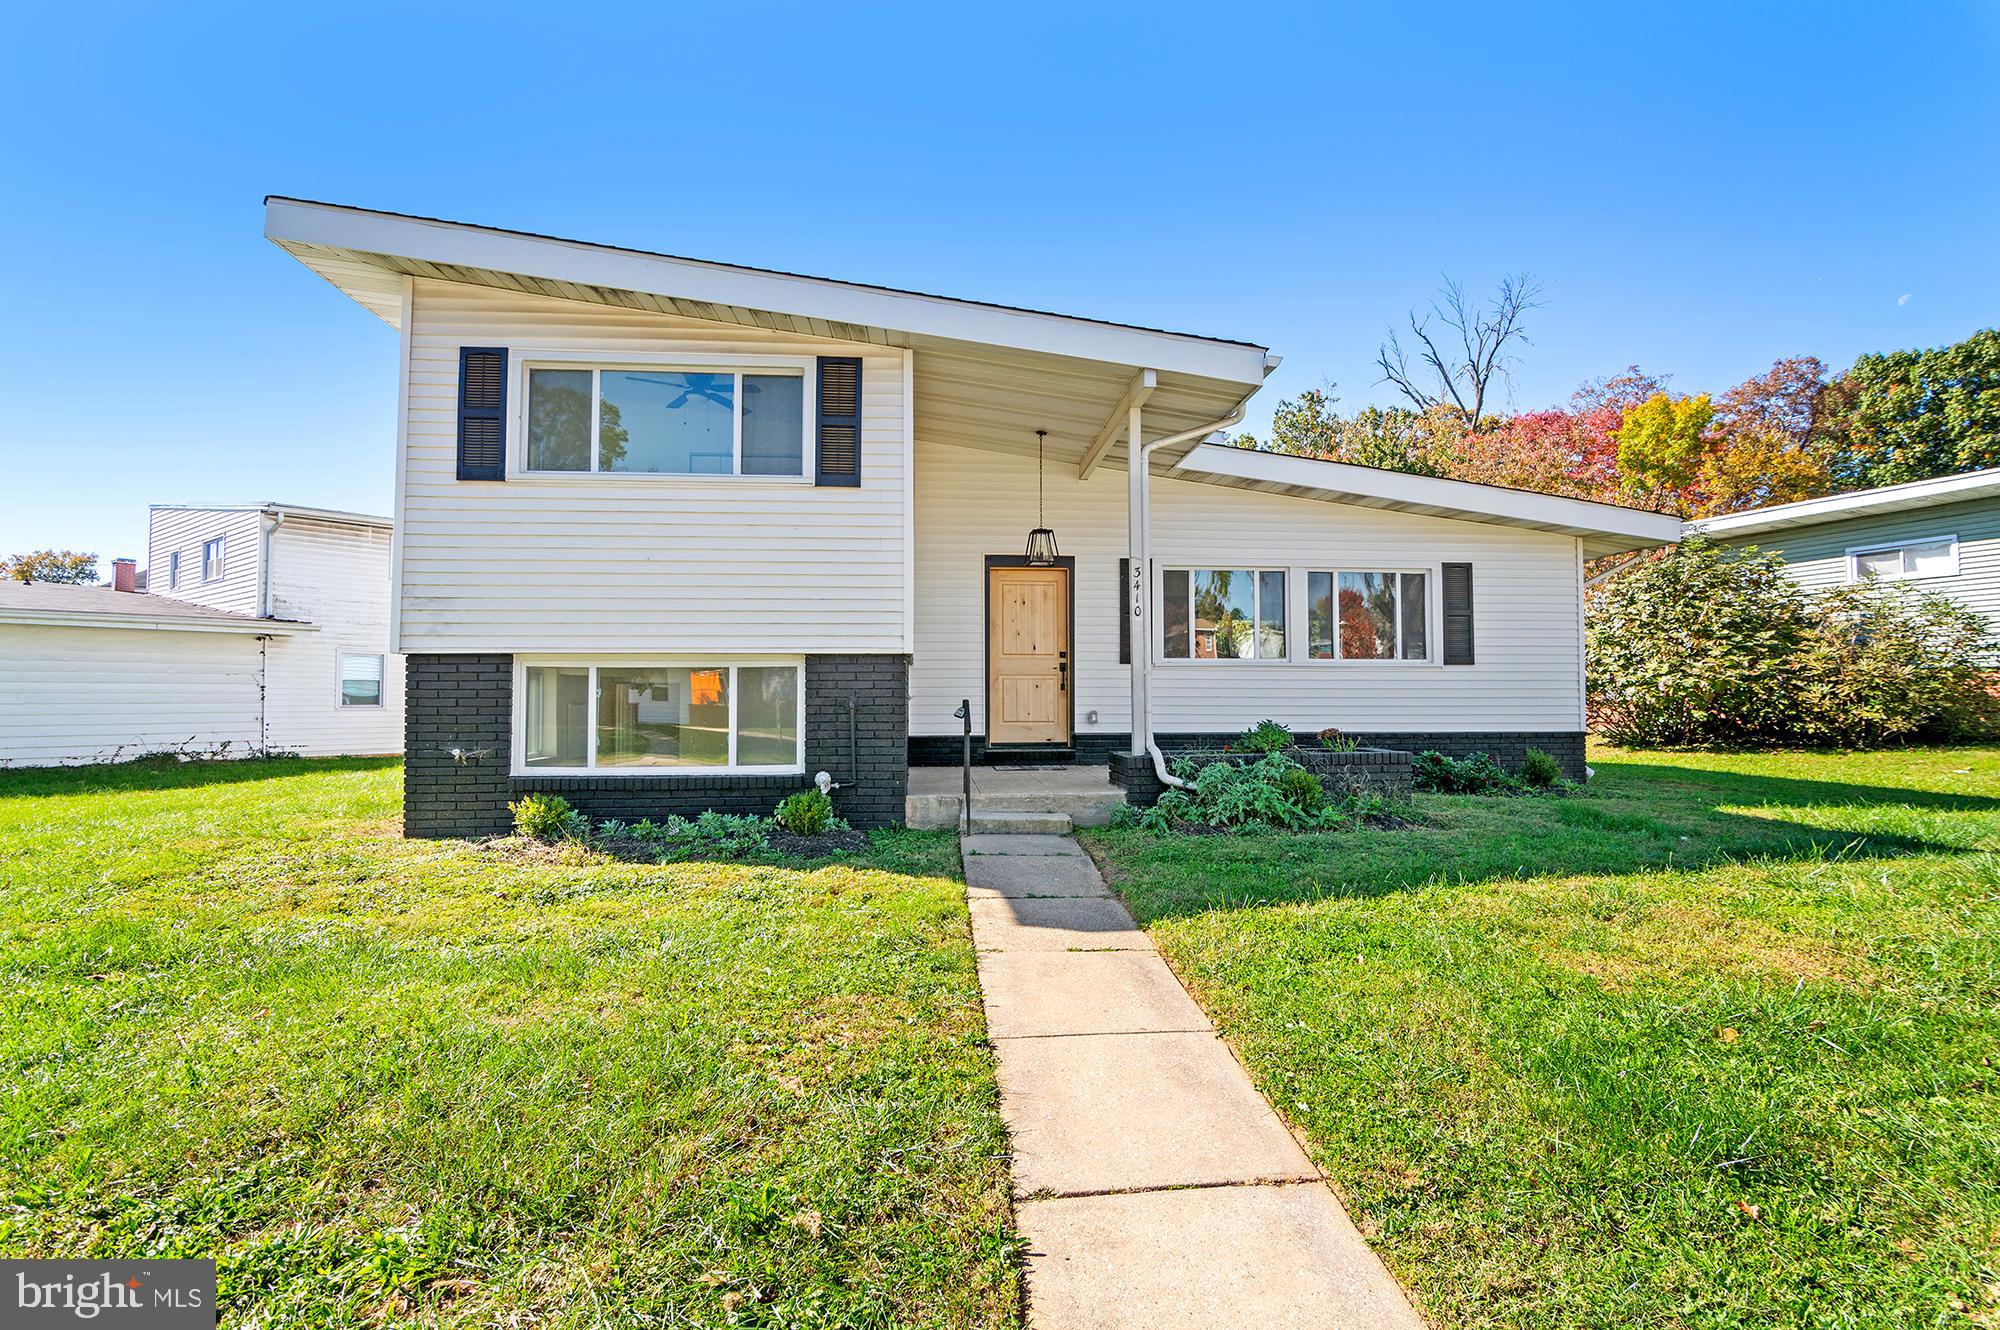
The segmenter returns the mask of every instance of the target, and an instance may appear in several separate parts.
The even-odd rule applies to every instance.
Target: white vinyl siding
[[[905,651],[905,360],[901,351],[624,309],[424,279],[413,283],[409,415],[401,531],[401,648],[407,652],[773,653]],[[510,349],[509,450],[518,457],[523,403],[515,368],[547,358],[707,357],[860,355],[863,359],[862,485],[854,488],[769,483],[769,478],[514,474],[499,484],[455,480],[456,403],[459,348],[502,345]]]
[[[289,514],[270,536],[272,615],[313,623],[320,631],[270,640],[269,743],[273,749],[312,756],[395,753],[403,748],[403,657],[388,654],[391,532],[386,528],[316,520]],[[381,706],[340,705],[340,658],[346,654],[384,657]]]
[[[1243,491],[1159,474],[1153,483],[1153,588],[1166,567],[1286,569],[1288,660],[1162,661],[1152,675],[1155,732],[1232,730],[1269,717],[1298,728],[1367,731],[1576,730],[1582,728],[1580,574],[1575,538],[1507,527]],[[916,482],[916,650],[911,673],[911,733],[955,736],[960,723],[950,715],[962,697],[972,698],[975,732],[984,732],[983,555],[1017,554],[1036,514],[1032,459],[919,442]],[[1315,661],[1306,658],[1307,574],[1313,570],[1418,568],[1429,573],[1433,602],[1440,563],[1473,564],[1478,664],[1438,665],[1434,629],[1431,661]],[[1045,512],[1065,555],[1075,556],[1075,708],[1078,732],[1129,732],[1129,667],[1119,662],[1119,565],[1127,552],[1126,475],[1106,467],[1084,481],[1049,471]],[[1157,643],[1158,625],[1151,615],[1136,641]]]
[[[172,586],[164,575],[155,590],[183,601],[233,613],[256,616],[258,612],[260,513],[248,509],[155,507],[149,514],[148,564],[149,570],[170,570],[174,553],[180,555],[178,586]],[[215,538],[223,541],[222,575],[218,580],[204,581],[203,547]]]
[[[1783,557],[1789,574],[1810,591],[1827,589],[1849,581],[1856,551],[1923,544],[1949,538],[1956,538],[1956,571],[1946,576],[1904,578],[1913,589],[1944,592],[1988,616],[1989,622],[2000,628],[2000,499],[1987,498],[1758,533],[1754,536],[1722,538],[1719,543],[1735,546],[1753,545]]]
[[[120,761],[169,750],[202,754],[247,755],[259,742],[259,642],[253,634],[0,624],[0,765],[30,766]]]

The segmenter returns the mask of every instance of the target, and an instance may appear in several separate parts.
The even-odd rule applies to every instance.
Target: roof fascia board
[[[1063,315],[1037,313],[814,278],[757,272],[694,260],[644,254],[578,242],[530,237],[459,224],[418,220],[353,209],[273,198],[267,201],[265,235],[270,239],[541,278],[587,286],[630,290],[976,344],[990,344],[1102,362],[1159,369],[1261,387],[1268,370],[1266,348],[1105,324]]]
[[[328,522],[389,528],[393,527],[393,518],[340,510],[329,510],[277,503],[208,504],[192,503],[157,503],[149,505],[149,512],[168,511],[195,512],[255,512]]]
[[[34,626],[62,626],[100,628],[232,633],[262,635],[289,635],[319,631],[316,625],[291,621],[201,616],[145,615],[108,611],[74,610],[40,610],[9,607],[0,609],[0,623]]]
[[[1689,525],[1705,534],[1735,534],[1780,529],[1885,512],[1901,511],[1975,499],[2000,492],[2000,470],[1991,469],[1842,494],[1701,519]]]
[[[1590,501],[1319,460],[1285,456],[1226,445],[1202,444],[1179,463],[1178,470],[1314,489],[1326,493],[1330,501],[1340,502],[1340,496],[1455,511],[1471,517],[1583,534],[1603,534],[1653,543],[1673,543],[1681,538],[1683,523],[1678,517]]]

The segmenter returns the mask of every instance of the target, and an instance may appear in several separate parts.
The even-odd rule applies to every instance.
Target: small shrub
[[[1283,772],[1278,781],[1279,787],[1304,814],[1317,814],[1327,803],[1325,792],[1317,776],[1302,767],[1294,767]]]
[[[1545,789],[1555,787],[1563,778],[1560,764],[1553,756],[1543,750],[1531,747],[1525,751],[1523,764],[1519,776],[1521,783],[1531,788]]]
[[[509,804],[517,834],[550,843],[573,835],[579,814],[559,795],[531,793]],[[584,825],[587,834],[587,818]]]
[[[834,805],[827,794],[815,788],[794,793],[788,796],[777,805],[773,815],[776,823],[786,831],[798,836],[815,836],[831,830],[834,820]]]
[[[1183,766],[1177,773],[1190,782],[1185,789],[1169,789],[1154,807],[1139,814],[1140,825],[1150,830],[1165,831],[1180,823],[1229,830],[1269,827],[1298,830],[1335,825],[1342,819],[1338,810],[1330,808],[1318,780],[1295,761],[1279,753],[1270,753],[1251,763],[1213,762],[1198,769]]]
[[[1316,736],[1317,741],[1323,749],[1336,752],[1353,752],[1359,748],[1359,742],[1336,727],[1329,727],[1318,732]]]
[[[1243,733],[1236,745],[1247,751],[1265,754],[1278,753],[1294,745],[1295,739],[1290,729],[1274,720],[1267,719],[1259,722]]]
[[[1413,785],[1417,790],[1444,794],[1480,794],[1509,792],[1521,787],[1489,754],[1475,752],[1462,759],[1454,759],[1434,750],[1427,750],[1418,754],[1413,763]]]

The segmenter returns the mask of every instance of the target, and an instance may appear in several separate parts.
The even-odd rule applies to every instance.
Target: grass
[[[1364,1230],[1438,1326],[2000,1326],[2000,753],[1965,747],[1858,754],[1711,755],[1594,751],[1598,779],[1574,798],[1418,798],[1425,827],[1316,836],[1156,838],[1134,830],[1086,835],[1126,899],[1348,1199]]]
[[[520,862],[467,843],[400,840],[398,766],[368,761],[267,762],[0,774],[0,1251],[10,1256],[217,1256],[229,1325],[527,1325],[992,1326],[1016,1323],[1020,1293],[1004,1151],[952,838],[940,833],[880,833],[868,852],[838,863],[628,865]]]

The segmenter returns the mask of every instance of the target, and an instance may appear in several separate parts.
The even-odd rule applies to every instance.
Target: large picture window
[[[609,774],[665,774],[677,771],[787,773],[803,771],[801,664],[732,664],[695,662],[615,665],[529,664],[522,669],[517,764],[530,771],[591,771]]]
[[[1428,659],[1427,574],[1420,572],[1382,571],[1308,572],[1309,657],[1313,659],[1422,661]]]
[[[1162,655],[1168,659],[1254,659],[1283,660],[1286,656],[1285,621],[1285,572],[1272,570],[1166,569],[1162,575]]]
[[[525,464],[530,472],[592,472],[691,475],[804,477],[806,452],[806,381],[803,369],[735,370],[531,366],[526,373]]]

